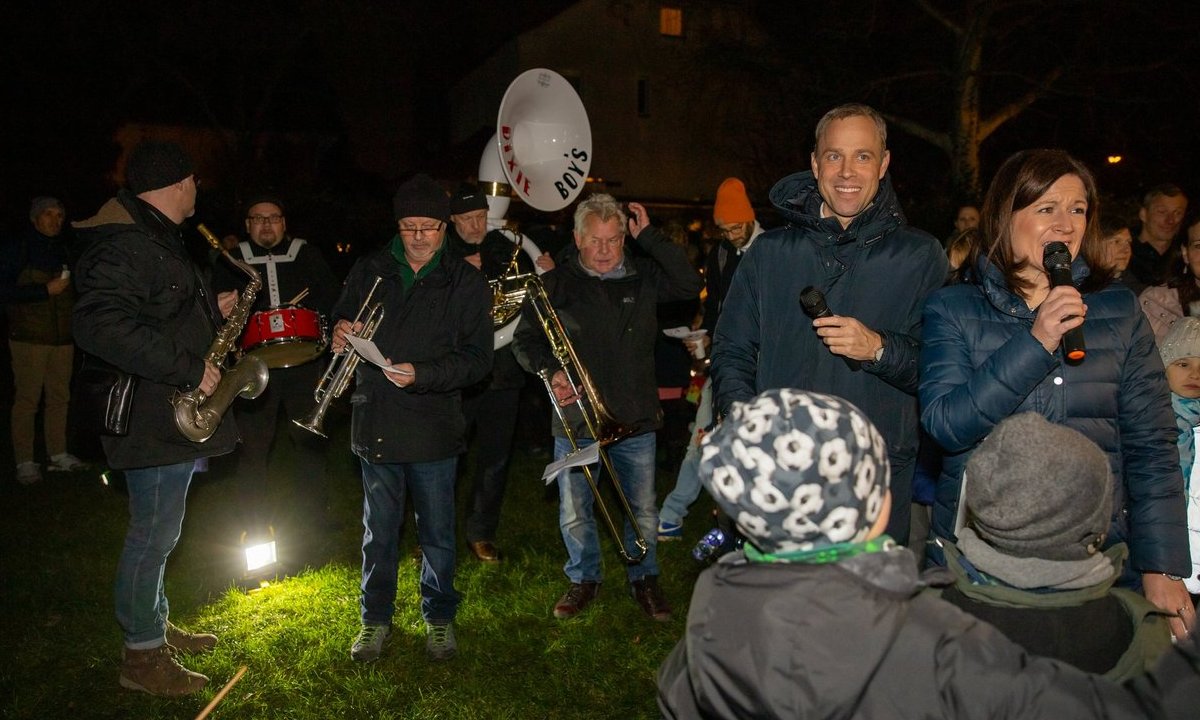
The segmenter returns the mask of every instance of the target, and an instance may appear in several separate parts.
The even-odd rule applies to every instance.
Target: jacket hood
[[[72,223],[72,227],[78,230],[93,230],[108,225],[133,225],[135,221],[131,214],[118,197],[108,199],[92,217]]]
[[[868,241],[875,239],[906,223],[905,217],[890,182],[890,175],[885,175],[880,182],[876,196],[872,203],[843,230],[838,220],[834,217],[822,218],[820,212],[822,201],[815,177],[811,171],[801,171],[785,177],[774,185],[769,194],[770,201],[789,224],[802,228],[840,235],[848,233]]]
[[[907,601],[923,587],[919,580],[915,559],[907,549],[895,549],[862,555],[831,565],[738,563],[738,556],[728,556],[701,578],[692,607],[704,608],[702,618],[690,614],[687,635],[691,679],[701,708],[716,717],[773,717],[846,718],[854,712],[905,621]],[[729,617],[740,617],[739,622],[729,623]]]

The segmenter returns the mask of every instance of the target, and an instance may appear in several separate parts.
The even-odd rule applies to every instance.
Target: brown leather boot
[[[193,694],[203,689],[208,681],[207,676],[187,670],[174,658],[169,645],[165,644],[158,647],[146,650],[125,649],[119,680],[119,684],[125,688],[145,692],[152,695],[166,697],[177,697]]]
[[[165,635],[167,643],[184,653],[205,653],[211,651],[219,640],[215,635],[207,633],[192,633],[182,629],[168,621]]]

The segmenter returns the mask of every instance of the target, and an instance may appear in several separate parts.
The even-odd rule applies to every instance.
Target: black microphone
[[[1073,286],[1071,271],[1071,258],[1067,246],[1062,242],[1051,242],[1044,247],[1043,258],[1043,265],[1049,276],[1051,288],[1062,285]],[[1067,331],[1062,337],[1061,345],[1064,356],[1069,364],[1079,364],[1086,358],[1086,351],[1082,326]]]
[[[812,319],[830,317],[834,315],[828,306],[823,292],[813,286],[807,286],[801,291],[799,299],[804,313]],[[862,365],[859,361],[843,356],[842,359],[850,370],[859,370]]]
[[[801,291],[800,298],[800,303],[806,315],[812,319],[824,317],[829,317],[833,315],[828,306],[822,292],[813,286],[807,286]]]

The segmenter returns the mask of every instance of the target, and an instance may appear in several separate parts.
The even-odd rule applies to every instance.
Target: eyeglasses
[[[283,220],[283,216],[278,214],[274,214],[269,216],[255,215],[247,217],[247,221],[252,225],[262,225],[267,223],[274,224],[280,224]]]
[[[408,237],[414,237],[418,235],[427,235],[439,233],[445,224],[440,222],[435,225],[422,227],[409,227],[401,226],[399,229],[401,235]]]

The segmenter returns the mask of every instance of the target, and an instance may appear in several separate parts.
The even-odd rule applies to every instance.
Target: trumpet
[[[349,384],[362,357],[348,344],[341,354],[334,355],[314,390],[314,399],[317,404],[309,414],[299,419],[293,419],[293,423],[302,428],[324,438],[328,437],[323,429],[323,419],[332,401],[341,396]],[[362,328],[357,336],[364,339],[372,339],[385,314],[381,303],[372,304],[373,296],[382,279],[377,275],[364,301],[360,307],[351,325],[362,323]]]
[[[582,388],[582,393],[576,401],[589,433],[599,447],[599,458],[610,479],[622,513],[634,531],[636,550],[627,548],[589,466],[580,467],[594,497],[594,504],[617,543],[620,553],[627,563],[636,563],[644,557],[648,550],[648,546],[605,447],[629,435],[630,431],[611,416],[589,373],[582,364],[539,278],[535,276],[525,280],[527,301],[538,317],[556,360],[572,388]],[[538,373],[544,384],[573,453],[579,450],[579,445],[573,430],[558,402],[551,383],[554,372],[544,368]]]

